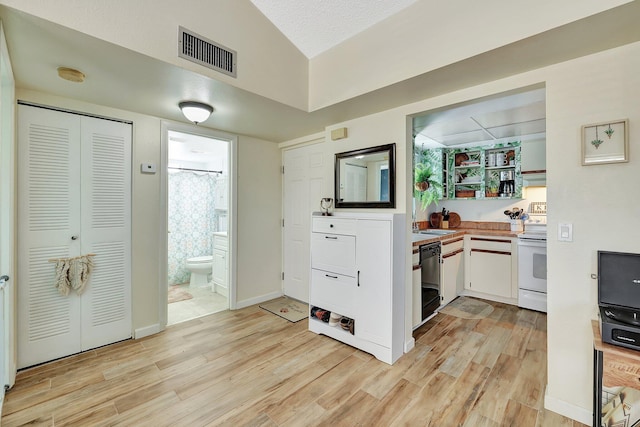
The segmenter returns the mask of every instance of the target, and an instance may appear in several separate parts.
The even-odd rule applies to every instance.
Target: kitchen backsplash
[[[444,206],[449,211],[458,213],[463,221],[479,221],[502,222],[508,223],[509,218],[503,214],[506,209],[521,208],[527,213],[531,202],[546,202],[546,187],[529,187],[524,190],[523,199],[517,200],[510,199],[476,200],[440,200],[437,205],[432,204],[428,208],[428,212],[423,211],[418,207],[416,213],[416,221],[426,221],[432,212],[440,212]]]

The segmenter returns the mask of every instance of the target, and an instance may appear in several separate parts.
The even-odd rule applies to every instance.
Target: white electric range
[[[544,204],[544,214],[540,213],[541,202],[533,203],[534,209],[530,209],[529,218],[524,221],[524,231],[518,237],[518,306],[547,313],[547,264],[546,257],[547,235],[546,204]]]

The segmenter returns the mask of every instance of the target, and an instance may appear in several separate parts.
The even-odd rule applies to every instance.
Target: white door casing
[[[14,272],[15,264],[15,196],[16,192],[15,183],[15,142],[14,137],[15,99],[15,87],[11,64],[1,21],[0,24],[0,275],[7,275],[10,279],[4,290],[0,292],[0,417],[1,415],[5,388],[14,386],[17,367],[16,363],[15,305],[16,279]]]
[[[19,105],[18,122],[18,273],[22,282],[18,294],[18,366],[25,367],[131,337],[130,231],[131,125],[24,105]],[[95,252],[93,271],[82,297],[73,292],[66,296],[61,295],[55,288],[55,264],[48,259],[76,256]]]
[[[314,144],[284,151],[283,155],[284,173],[283,185],[284,215],[284,229],[283,233],[284,247],[283,261],[284,269],[283,291],[285,295],[304,302],[309,302],[310,241],[311,213],[320,210],[320,201],[321,197],[327,197],[325,180],[326,160],[322,144]]]

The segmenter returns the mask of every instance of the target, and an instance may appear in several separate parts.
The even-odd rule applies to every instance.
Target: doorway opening
[[[230,140],[172,130],[168,130],[167,143],[167,282],[168,286],[167,313],[167,326],[195,318],[229,309],[229,229]]]

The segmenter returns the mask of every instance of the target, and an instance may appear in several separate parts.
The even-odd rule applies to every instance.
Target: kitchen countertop
[[[457,228],[455,229],[448,229],[457,232],[442,236],[414,233],[412,233],[412,245],[415,247],[428,243],[447,240],[454,238],[461,237],[467,234],[503,237],[516,237],[522,233],[509,230],[481,229],[475,228]]]

